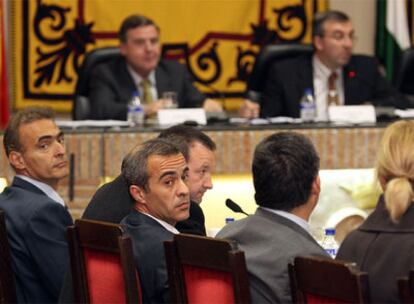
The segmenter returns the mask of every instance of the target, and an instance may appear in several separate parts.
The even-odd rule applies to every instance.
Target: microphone
[[[232,200],[228,198],[225,202],[226,206],[234,212],[238,213],[242,213],[248,216],[249,216],[249,214],[242,210],[242,208],[236,203]]]

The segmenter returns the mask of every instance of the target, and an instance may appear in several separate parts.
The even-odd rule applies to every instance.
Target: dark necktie
[[[151,84],[149,80],[147,79],[143,79],[141,82],[142,88],[143,86],[143,91],[142,102],[145,104],[149,104],[153,102],[153,98],[151,90]]]
[[[328,79],[328,97],[327,95],[328,106],[335,105],[339,105],[339,98],[337,89],[336,84],[336,80],[338,76],[336,72],[332,72]]]

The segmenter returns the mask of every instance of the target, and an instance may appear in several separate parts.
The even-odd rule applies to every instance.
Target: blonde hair
[[[399,220],[412,203],[414,194],[412,184],[414,180],[414,121],[398,121],[387,127],[382,138],[380,148],[378,152],[377,163],[376,167],[378,178],[385,182],[384,197],[385,201],[385,205],[393,222],[398,222]]]

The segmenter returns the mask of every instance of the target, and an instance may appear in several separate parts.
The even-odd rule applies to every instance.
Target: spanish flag
[[[9,117],[9,101],[8,90],[7,71],[5,45],[6,41],[5,36],[4,21],[4,15],[5,11],[4,6],[4,0],[0,0],[0,38],[1,36],[0,45],[0,87],[1,85],[0,92],[0,127],[3,128],[7,125]]]

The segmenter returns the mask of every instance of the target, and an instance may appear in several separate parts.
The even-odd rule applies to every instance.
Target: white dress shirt
[[[151,215],[150,214],[141,212],[143,214],[153,219],[159,223],[161,225],[167,230],[174,234],[179,234],[180,232],[173,226],[166,222]]]
[[[38,188],[46,194],[49,198],[65,207],[65,205],[64,201],[58,193],[50,186],[44,183],[27,176],[23,175],[16,175],[16,177],[18,177],[32,184]]]
[[[316,55],[313,55],[312,63],[313,65],[313,75],[314,97],[316,102],[317,114],[317,121],[328,121],[328,110],[327,99],[329,89],[328,86],[328,79],[332,72],[332,71],[322,63]],[[339,102],[340,106],[344,104],[344,92],[343,75],[342,70],[343,69],[339,68],[335,70],[338,76],[336,80],[336,87],[338,92]]]
[[[273,213],[283,217],[295,223],[301,227],[306,231],[313,237],[310,231],[310,227],[307,221],[289,212],[278,210],[273,209],[264,207],[259,207],[265,210]]]
[[[141,83],[143,79],[140,75],[133,70],[129,65],[127,65],[127,69],[129,72],[140,94],[141,99],[142,98],[144,94],[144,89]],[[151,71],[148,77],[148,81],[149,81],[151,85],[151,90],[152,98],[153,102],[158,100],[158,94],[156,86],[155,70],[154,70],[152,71]]]

